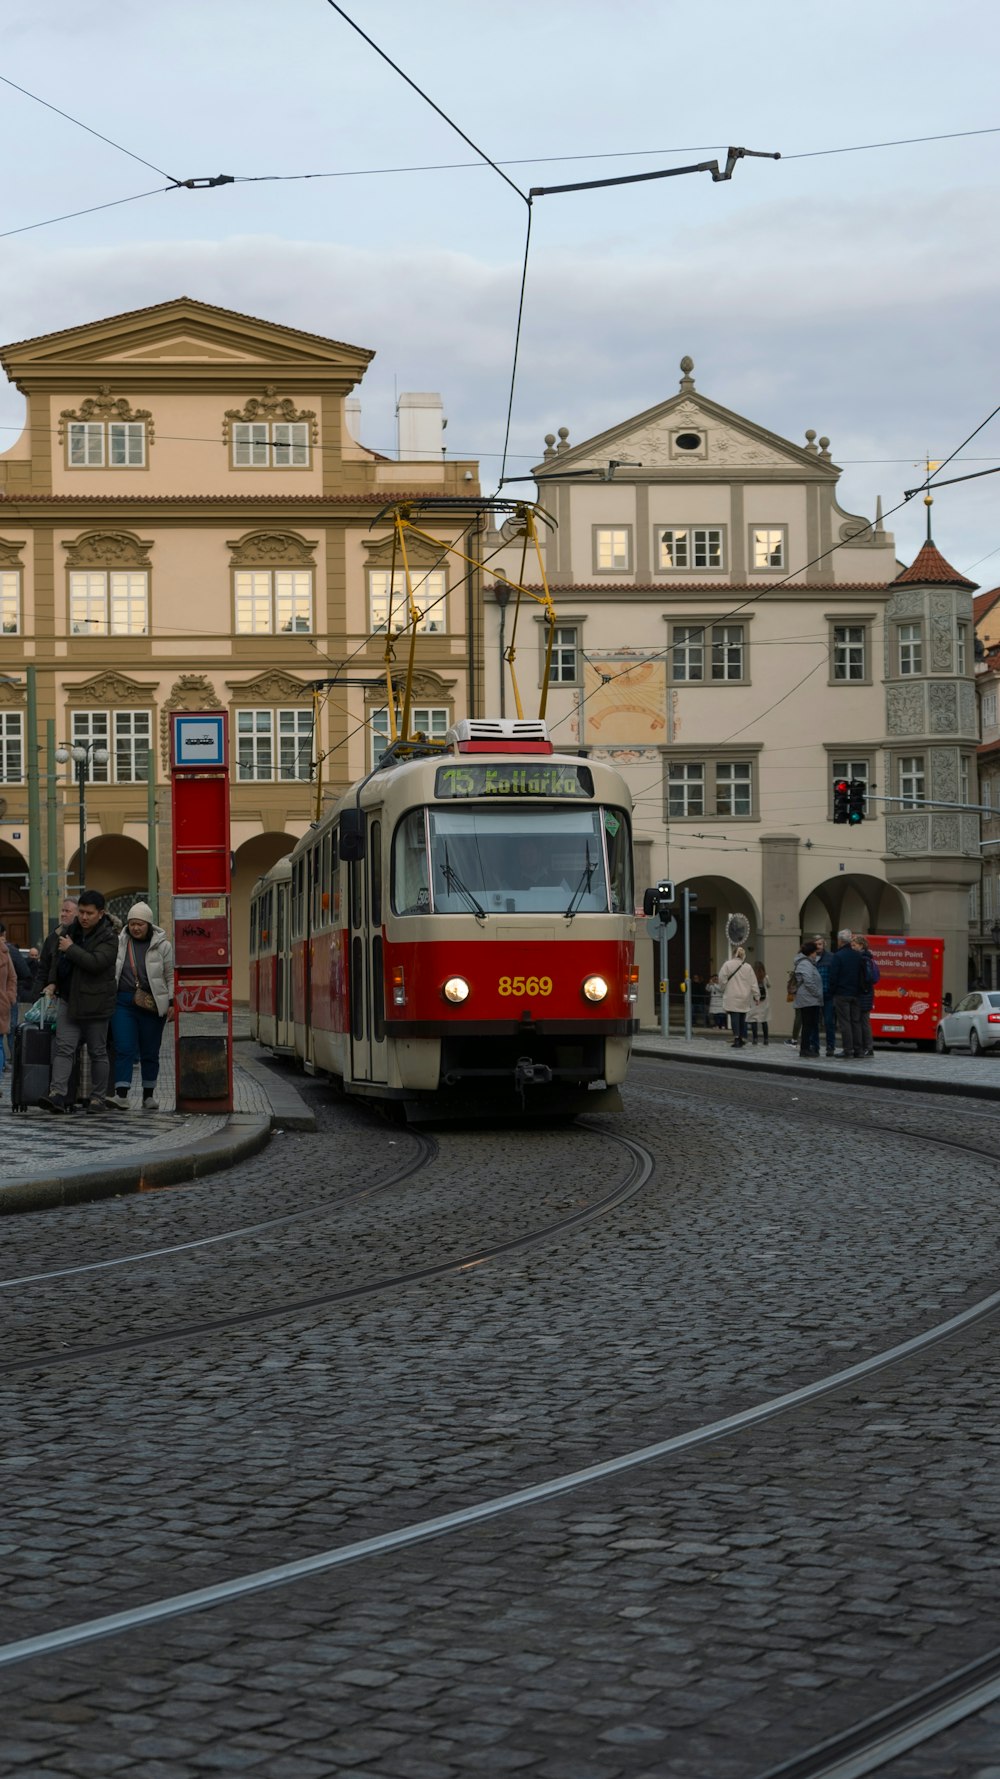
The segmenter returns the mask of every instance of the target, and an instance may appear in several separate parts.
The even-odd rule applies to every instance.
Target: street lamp
[[[60,745],[56,750],[56,758],[61,764],[73,759],[79,793],[79,825],[78,870],[80,888],[86,886],[86,803],[85,788],[90,764],[105,765],[109,758],[108,749],[101,743],[91,740]]]

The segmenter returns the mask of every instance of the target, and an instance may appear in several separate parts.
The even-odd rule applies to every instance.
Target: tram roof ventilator
[[[546,723],[542,720],[464,718],[449,728],[444,739],[459,754],[492,753],[553,754],[554,748],[549,738]]]

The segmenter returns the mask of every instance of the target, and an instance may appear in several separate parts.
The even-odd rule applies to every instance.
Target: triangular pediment
[[[542,478],[555,474],[561,478],[585,473],[607,475],[609,463],[621,464],[613,473],[618,481],[649,480],[689,476],[737,479],[748,474],[773,472],[779,476],[827,480],[836,478],[840,471],[815,444],[797,445],[689,389],[577,445],[551,450],[534,472]]]
[[[14,343],[0,349],[0,359],[13,381],[65,370],[82,371],[113,365],[161,367],[161,375],[187,363],[203,374],[235,364],[316,371],[336,376],[348,387],[359,380],[374,354],[369,350],[272,321],[257,318],[185,297]]]

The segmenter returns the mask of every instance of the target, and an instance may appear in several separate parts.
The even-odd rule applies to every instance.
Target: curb
[[[68,1168],[52,1176],[23,1181],[0,1191],[0,1215],[76,1204],[180,1183],[225,1169],[259,1152],[271,1139],[271,1115],[232,1114],[223,1129],[202,1137],[176,1152],[149,1151],[130,1154],[127,1160],[98,1168]]]
[[[811,1080],[832,1078],[846,1083],[931,1094],[944,1094],[995,1101],[1000,1099],[1000,1086],[927,1079],[911,1076],[879,1077],[876,1072],[840,1067],[828,1074],[793,1061],[781,1063],[759,1060],[752,1063],[746,1073],[760,1072]],[[724,1057],[686,1051],[668,1051],[633,1040],[632,1054],[698,1066],[698,1064],[735,1071],[741,1065]]]

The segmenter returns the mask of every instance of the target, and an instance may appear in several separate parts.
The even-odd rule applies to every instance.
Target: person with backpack
[[[719,982],[723,989],[723,1002],[725,1011],[729,1014],[734,1035],[731,1047],[744,1048],[748,1015],[759,1004],[760,994],[756,974],[746,959],[745,951],[741,945],[719,971]]]
[[[865,987],[859,998],[863,1051],[864,1057],[874,1057],[873,1036],[869,1017],[874,1005],[874,989],[880,978],[880,969],[875,959],[871,953],[864,935],[855,935],[853,947],[860,952],[863,958]]]
[[[788,992],[792,994],[796,1013],[800,1020],[800,1056],[818,1058],[820,1021],[824,1000],[822,977],[816,965],[817,941],[812,938],[802,942],[788,979]]]

